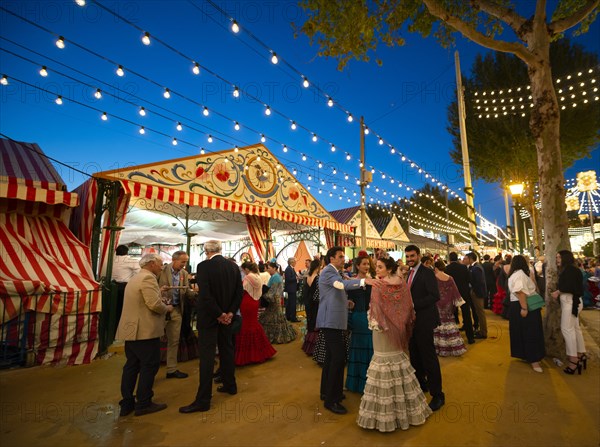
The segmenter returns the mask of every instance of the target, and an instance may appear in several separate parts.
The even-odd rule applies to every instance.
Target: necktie
[[[414,269],[411,269],[408,280],[408,284],[409,288],[411,287],[413,278],[415,271]]]

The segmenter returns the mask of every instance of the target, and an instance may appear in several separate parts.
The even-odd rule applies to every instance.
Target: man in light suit
[[[116,339],[125,341],[125,353],[127,360],[123,368],[121,384],[122,399],[120,403],[120,416],[126,416],[135,410],[135,415],[139,416],[164,410],[168,405],[152,402],[154,378],[159,369],[160,363],[160,338],[164,332],[164,322],[165,314],[172,311],[173,307],[162,302],[157,276],[162,271],[162,258],[156,254],[149,254],[142,257],[139,263],[141,268],[140,272],[130,279],[125,289],[123,310],[117,330]],[[134,390],[137,381],[137,404],[134,398]]]
[[[185,251],[177,251],[172,254],[172,262],[164,266],[159,277],[159,286],[168,286],[167,297],[168,301],[173,307],[173,311],[169,314],[170,318],[165,321],[165,330],[167,338],[167,346],[166,379],[176,378],[179,379],[187,378],[188,374],[177,370],[177,359],[184,307],[189,305],[189,301],[195,297],[195,293],[190,287],[188,273],[184,268],[190,258]]]
[[[217,388],[218,392],[234,395],[238,393],[234,374],[235,368],[232,329],[231,323],[241,304],[243,291],[241,276],[239,267],[221,255],[221,241],[211,240],[203,244],[208,259],[198,264],[196,279],[199,290],[197,306],[197,318],[200,368],[199,373],[199,385],[195,400],[190,405],[179,408],[179,412],[183,413],[204,412],[209,410],[212,396],[212,384],[215,355],[217,344],[219,350],[222,385]]]
[[[440,325],[440,317],[436,302],[440,299],[437,281],[433,270],[422,265],[419,246],[410,245],[405,248],[406,261],[410,269],[407,283],[411,291],[416,317],[412,336],[409,344],[410,360],[423,391],[429,390],[432,397],[429,407],[435,412],[445,404],[445,396],[442,390],[442,380],[441,371],[433,340],[433,330]]]
[[[341,403],[343,396],[343,380],[346,357],[346,351],[344,339],[344,332],[347,328],[348,314],[348,302],[346,290],[351,290],[368,285],[379,285],[382,281],[370,278],[362,279],[344,280],[341,273],[345,259],[344,250],[341,246],[329,249],[325,257],[326,266],[322,269],[319,278],[319,288],[320,300],[316,323],[316,328],[322,329],[325,340],[325,347],[326,351],[321,380],[320,391],[325,408],[337,414],[344,414],[348,411]]]

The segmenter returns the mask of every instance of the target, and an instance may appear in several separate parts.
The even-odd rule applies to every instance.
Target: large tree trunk
[[[547,304],[544,328],[547,356],[563,358],[565,354],[564,340],[560,330],[560,319],[561,313],[559,303],[551,298],[549,292],[556,290],[557,280],[556,253],[563,249],[570,249],[565,201],[564,181],[560,147],[560,113],[552,81],[549,54],[550,39],[545,26],[534,27],[529,44],[529,49],[535,57],[535,62],[528,64],[528,71],[531,84],[531,92],[534,105],[531,112],[530,126],[536,141],[542,221],[544,230],[545,250],[547,264],[546,277],[546,296]]]

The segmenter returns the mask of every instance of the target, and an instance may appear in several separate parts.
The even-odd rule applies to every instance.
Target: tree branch
[[[480,45],[498,51],[514,54],[528,64],[534,61],[533,56],[527,50],[525,46],[521,44],[503,41],[488,37],[478,31],[459,18],[451,15],[442,5],[439,0],[423,0],[423,2],[431,14],[443,21],[461,33],[467,38]]]
[[[575,26],[583,20],[597,8],[600,3],[600,0],[589,0],[582,7],[570,16],[552,22],[548,27],[549,31],[553,35],[561,33]]]
[[[481,10],[505,22],[519,35],[521,27],[525,24],[526,20],[513,10],[489,1],[487,0],[474,0],[473,4]]]

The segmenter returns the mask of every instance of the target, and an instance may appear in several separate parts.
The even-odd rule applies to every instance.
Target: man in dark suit
[[[465,303],[461,306],[461,310],[464,330],[469,344],[473,344],[475,342],[471,311],[472,304],[471,300],[469,283],[470,281],[468,268],[463,264],[458,262],[458,256],[456,252],[449,253],[449,264],[446,266],[445,273],[452,277]]]
[[[433,330],[440,325],[440,318],[436,303],[440,298],[437,280],[433,271],[420,263],[421,258],[419,246],[410,245],[405,248],[406,262],[410,269],[407,283],[411,291],[416,317],[413,333],[409,345],[411,365],[416,369],[416,376],[424,392],[429,389],[432,399],[428,406],[434,411],[439,409],[445,404],[445,396],[442,390],[442,382],[441,371],[433,340]]]
[[[487,339],[487,322],[483,303],[487,293],[485,278],[485,274],[482,266],[478,261],[478,256],[475,252],[471,252],[464,256],[469,268],[470,274],[471,296],[478,319],[479,327],[479,331],[474,334],[475,338],[483,339]]]
[[[486,284],[487,294],[484,300],[484,308],[488,309],[491,308],[494,296],[496,292],[496,279],[494,273],[494,264],[491,260],[490,256],[486,254],[483,258],[485,260],[482,264],[483,269],[485,274],[485,280]]]
[[[219,349],[221,378],[223,383],[216,391],[234,395],[238,392],[234,374],[234,353],[231,322],[241,303],[243,291],[240,270],[235,264],[224,258],[221,254],[221,241],[211,240],[205,243],[204,248],[208,259],[198,264],[196,279],[199,288],[197,320],[199,347],[200,371],[200,382],[195,400],[189,405],[178,409],[182,413],[189,413],[209,410],[212,396],[212,383],[215,354],[217,344]]]
[[[286,310],[285,312],[287,320],[291,322],[299,322],[296,315],[296,307],[298,283],[297,274],[295,270],[296,259],[292,257],[288,259],[288,265],[284,273],[284,290],[287,294]]]

